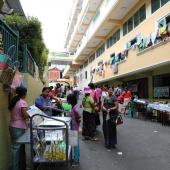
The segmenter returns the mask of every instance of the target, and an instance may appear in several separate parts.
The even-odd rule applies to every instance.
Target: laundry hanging
[[[102,70],[103,64],[102,64],[100,65],[99,66],[99,74],[101,77],[102,73]]]
[[[112,65],[112,72],[114,75],[114,65]]]
[[[118,63],[115,63],[114,66],[114,73],[117,73],[118,71]]]

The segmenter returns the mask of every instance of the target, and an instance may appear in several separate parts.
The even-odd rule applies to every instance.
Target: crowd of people
[[[58,97],[62,98],[65,94],[68,105],[71,104],[72,108],[70,112],[72,116],[72,129],[78,133],[82,116],[82,140],[100,141],[100,139],[96,138],[96,128],[101,124],[100,117],[101,113],[103,117],[103,131],[105,142],[105,146],[110,149],[115,147],[117,143],[116,125],[113,120],[119,114],[118,109],[121,105],[125,108],[130,100],[130,98],[133,99],[131,93],[126,87],[124,91],[122,91],[119,84],[117,88],[104,84],[102,88],[97,85],[90,83],[87,88],[84,88],[84,90],[80,90],[78,86],[74,86],[72,89],[69,85],[64,91],[63,85],[57,84],[55,88],[51,87],[44,87],[41,94],[36,98],[35,102],[35,106],[46,113],[49,116],[56,116],[61,114],[53,108],[63,109],[61,104],[55,105],[52,103],[52,99],[57,100]],[[24,100],[27,94],[27,89],[24,87],[16,87],[16,96],[10,101],[9,105],[9,109],[11,113],[11,120],[9,124],[9,129],[11,137],[11,147],[13,159],[13,169],[24,169],[25,165],[25,145],[15,143],[20,138],[27,128],[27,120],[29,116],[27,112],[28,108],[27,104]],[[74,148],[74,162],[73,166],[75,169],[78,165],[80,154],[79,143],[78,146]],[[77,105],[80,93],[84,95],[80,108],[83,107],[83,112],[81,116],[79,109],[79,106]],[[53,91],[56,91],[54,96]]]

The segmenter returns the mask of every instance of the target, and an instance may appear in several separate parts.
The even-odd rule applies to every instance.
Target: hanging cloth
[[[105,74],[105,70],[102,70],[102,76],[104,79]]]
[[[99,67],[99,74],[101,77],[102,73],[102,65],[103,65],[102,63]]]
[[[162,27],[161,30],[161,34],[163,34],[166,29],[166,25]]]
[[[146,47],[148,47],[150,43],[151,36],[149,36],[151,35],[147,36],[146,43]]]
[[[112,72],[114,75],[114,65],[112,65]]]
[[[151,42],[154,43],[156,39],[157,33],[157,31],[155,31],[155,32],[151,34]]]
[[[121,60],[125,59],[124,58],[124,51],[122,51],[121,54]]]
[[[117,73],[118,71],[118,63],[115,63],[114,66],[114,73]]]
[[[105,66],[107,66],[107,62],[105,62]]]

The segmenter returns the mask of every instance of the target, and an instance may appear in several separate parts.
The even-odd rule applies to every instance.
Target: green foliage
[[[44,71],[44,67],[47,63],[47,56],[49,52],[49,51],[46,47],[43,40],[41,23],[37,18],[33,16],[29,16],[28,18],[20,18],[17,13],[13,15],[4,17],[4,21],[14,30],[18,30],[19,32],[19,55],[18,57],[20,62],[24,61],[23,60],[23,46],[25,42],[27,45],[27,47],[35,61],[38,63],[42,72]]]

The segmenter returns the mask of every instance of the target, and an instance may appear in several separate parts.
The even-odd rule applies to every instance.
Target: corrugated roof
[[[5,2],[0,13],[1,13],[0,16],[0,17],[4,17],[2,16],[5,15],[10,9],[14,9],[13,13],[12,14],[16,13],[19,14],[20,17],[25,17],[25,14],[20,2],[20,0],[5,0]]]

